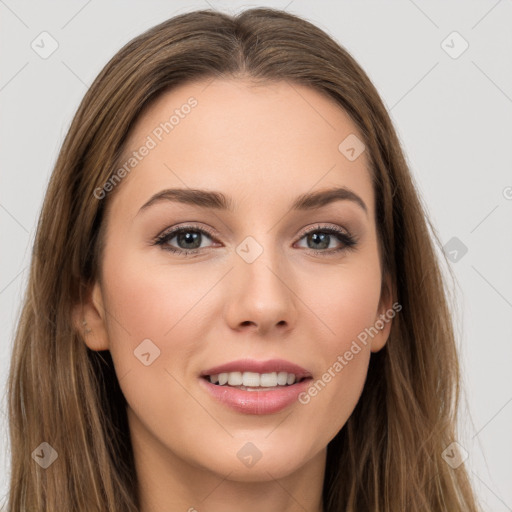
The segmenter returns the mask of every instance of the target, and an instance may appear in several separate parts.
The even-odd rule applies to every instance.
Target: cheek
[[[103,270],[105,281],[105,302],[110,349],[118,378],[127,398],[136,397],[139,389],[161,389],[164,384],[171,391],[180,387],[168,374],[177,368],[186,373],[192,355],[200,348],[203,337],[193,332],[200,324],[201,299],[213,284],[213,276],[202,278],[184,271],[182,266],[177,265],[172,269],[152,264],[138,256],[123,255],[112,247],[111,252],[106,251]],[[135,382],[138,389],[125,389]]]
[[[318,337],[323,341],[327,353],[338,353],[349,349],[352,340],[356,338],[368,328],[374,325],[378,317],[378,312],[381,290],[381,282],[380,267],[376,256],[370,254],[368,258],[354,256],[350,263],[343,263],[337,266],[306,275],[300,280],[301,284],[300,293],[301,297],[314,314],[317,327],[322,330]]]
[[[301,292],[304,300],[315,314],[316,331],[322,335],[316,336],[315,354],[323,363],[311,385],[298,400],[306,408],[310,408],[309,415],[319,431],[323,430],[329,438],[333,437],[345,423],[357,404],[365,383],[371,351],[371,340],[378,334],[374,324],[378,318],[378,310],[381,286],[380,269],[376,258],[370,258],[353,265],[342,265],[328,272],[319,272],[304,281],[305,286]]]
[[[109,320],[109,329],[114,334],[120,333],[122,338],[126,338],[127,333],[134,343],[145,338],[152,338],[162,340],[172,337],[174,332],[180,329],[182,321],[190,322],[190,315],[198,301],[211,285],[207,282],[190,278],[195,276],[178,265],[174,269],[150,264],[142,259],[125,257],[117,258],[113,251],[112,257],[105,259],[104,275],[108,276],[106,280],[108,304],[116,317],[114,322]],[[113,336],[111,341],[116,344],[118,337]]]
[[[104,259],[105,291],[110,349],[121,389],[131,410],[136,412],[137,420],[144,424],[147,431],[158,430],[157,425],[166,425],[166,436],[175,437],[180,435],[181,424],[175,420],[176,409],[180,411],[180,418],[184,421],[188,418],[200,417],[204,421],[208,420],[205,413],[189,395],[183,377],[189,366],[190,357],[201,346],[202,337],[193,334],[200,308],[194,307],[210,287],[210,282],[200,286],[190,279],[191,275],[178,266],[172,272],[167,268],[149,265],[147,261],[118,254],[113,250]]]

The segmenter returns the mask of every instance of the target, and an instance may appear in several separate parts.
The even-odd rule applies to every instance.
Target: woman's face
[[[179,460],[182,468],[194,468],[246,482],[287,476],[314,461],[323,463],[327,444],[345,424],[358,401],[364,385],[371,351],[380,350],[387,339],[390,323],[374,334],[391,302],[381,299],[381,276],[369,160],[354,122],[334,103],[311,88],[283,82],[255,86],[241,80],[213,80],[184,85],[160,97],[141,117],[127,142],[119,167],[121,183],[113,182],[103,190],[114,188],[107,216],[101,283],[96,284],[85,314],[92,331],[87,337],[88,346],[96,350],[110,349],[128,409],[129,425],[138,462],[159,471]]]

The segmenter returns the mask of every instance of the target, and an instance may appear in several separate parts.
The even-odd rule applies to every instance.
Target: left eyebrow
[[[345,200],[352,201],[364,210],[365,214],[368,215],[368,209],[361,197],[351,190],[344,187],[327,189],[304,194],[300,196],[293,202],[292,207],[293,210],[309,210],[318,209],[331,203],[336,201]]]
[[[220,192],[207,190],[193,189],[184,189],[176,188],[174,189],[166,189],[155,194],[140,208],[139,213],[154,204],[164,201],[172,201],[181,203],[194,205],[199,207],[234,212],[234,202],[232,198]],[[368,209],[361,197],[349,189],[344,187],[321,190],[303,194],[297,197],[291,205],[291,209],[304,211],[318,209],[334,202],[343,200],[347,201],[351,201],[358,205],[368,216]]]

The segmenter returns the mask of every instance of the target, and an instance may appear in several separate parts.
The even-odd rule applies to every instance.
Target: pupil
[[[196,232],[192,232],[190,231],[188,232],[182,233],[178,235],[178,242],[179,244],[182,240],[183,241],[187,244],[196,244],[192,247],[188,246],[183,248],[190,249],[199,248],[200,246],[200,241],[198,245],[197,243],[200,239],[200,233]]]
[[[321,247],[314,247],[315,249],[322,248],[328,248],[329,244],[330,237],[329,235],[324,233],[318,234],[319,233],[315,233],[311,235],[311,237],[315,242],[319,242],[321,243]]]

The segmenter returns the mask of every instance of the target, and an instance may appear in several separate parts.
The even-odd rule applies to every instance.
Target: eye
[[[318,225],[304,233],[300,240],[306,239],[307,249],[312,251],[316,254],[329,255],[354,248],[357,242],[356,238],[339,227]],[[337,241],[339,245],[341,242],[341,247],[332,248],[328,250],[331,243]]]
[[[168,251],[185,255],[194,254],[198,253],[200,249],[204,248],[201,243],[205,237],[211,239],[213,238],[213,234],[205,229],[192,226],[182,226],[165,232],[157,237],[154,243],[162,246],[162,248]],[[178,245],[178,248],[171,244],[174,243]]]

